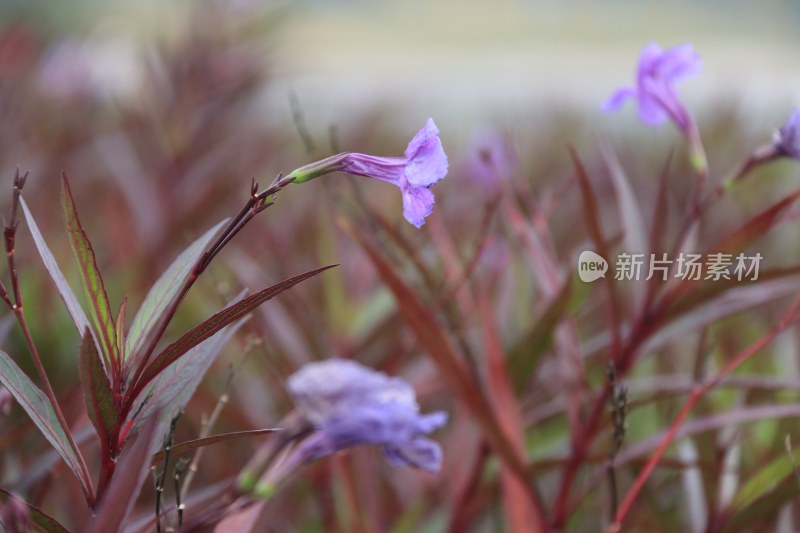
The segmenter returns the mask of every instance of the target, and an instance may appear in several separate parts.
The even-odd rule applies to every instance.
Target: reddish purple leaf
[[[80,377],[88,414],[101,440],[103,450],[116,454],[116,437],[119,425],[119,414],[108,378],[103,368],[102,361],[87,327],[80,345],[79,363]]]
[[[446,332],[440,325],[431,308],[420,300],[415,291],[405,283],[396,270],[383,256],[376,246],[370,242],[366,236],[351,226],[343,227],[364,249],[380,277],[394,295],[404,319],[416,336],[419,343],[439,369],[439,374],[446,382],[451,391],[458,396],[482,428],[486,437],[507,464],[522,481],[529,482],[526,467],[501,429],[492,409],[485,396],[467,372],[466,368]]]
[[[210,436],[180,443],[171,447],[170,452],[170,456],[172,457],[200,448],[225,441],[236,440],[243,438],[259,436],[282,431],[282,428],[264,428],[266,429],[251,430],[232,432]],[[153,457],[153,464],[157,464],[163,461],[164,455],[163,449]]]
[[[89,523],[85,529],[89,533],[115,533],[121,531],[126,518],[136,502],[140,489],[150,470],[150,463],[149,459],[158,445],[158,436],[156,431],[158,427],[158,417],[151,417],[150,421],[143,426],[132,445],[127,446],[121,455],[114,475],[100,505],[95,516]]]
[[[86,296],[91,305],[91,316],[99,335],[101,348],[105,358],[114,366],[120,361],[118,346],[116,339],[116,326],[100,272],[97,266],[95,254],[91,244],[79,220],[66,176],[62,174],[62,202],[67,224],[67,229],[74,254],[78,263],[82,282]]]
[[[37,507],[26,502],[8,491],[4,489],[0,488],[0,501],[4,504],[11,500],[14,500],[26,508],[31,522],[43,530],[49,533],[70,533],[67,529],[56,520]]]
[[[55,450],[59,454],[81,483],[83,489],[86,494],[91,494],[87,481],[83,476],[84,472],[81,459],[77,456],[77,452],[71,446],[66,433],[67,429],[62,427],[54,410],[47,397],[27,376],[5,352],[0,351],[0,383],[6,387]]]
[[[295,285],[337,265],[329,265],[292,277],[267,288],[228,307],[211,317],[185,334],[166,348],[154,358],[135,385],[131,394],[131,398],[135,398],[144,388],[151,381],[155,378],[170,365],[200,343],[209,338],[226,326],[244,316],[263,303]]]
[[[134,355],[142,348],[148,336],[178,292],[195,264],[202,254],[208,244],[229,220],[225,219],[207,231],[180,254],[167,269],[152,287],[139,308],[130,326],[124,352],[126,357]]]
[[[47,245],[34,219],[23,198],[20,196],[20,203],[35,244],[45,266],[53,281],[77,328],[79,335],[83,335],[84,330],[91,325],[90,324],[77,298],[66,280],[55,259]]]

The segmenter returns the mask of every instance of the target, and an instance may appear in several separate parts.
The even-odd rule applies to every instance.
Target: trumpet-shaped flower
[[[447,416],[443,411],[421,416],[412,387],[400,378],[393,378],[352,361],[333,359],[328,361],[308,364],[287,379],[287,387],[300,412],[315,430],[296,450],[295,461],[305,463],[358,444],[382,445],[388,461],[397,466],[413,466],[433,473],[439,470],[442,456],[440,445],[423,436],[446,424]]]
[[[607,111],[617,110],[629,97],[637,101],[640,120],[656,127],[670,118],[683,132],[688,132],[692,118],[678,97],[674,87],[675,83],[684,78],[699,74],[702,67],[702,61],[691,45],[686,44],[663,51],[657,43],[650,43],[641,53],[638,64],[636,86],[619,88],[602,107]]]
[[[800,108],[795,108],[786,123],[780,129],[775,136],[774,144],[775,148],[779,154],[796,159],[800,159]]]
[[[329,173],[339,171],[355,175],[370,177],[393,184],[401,190],[404,217],[417,228],[423,225],[426,217],[432,212],[435,201],[433,193],[430,188],[447,174],[448,160],[438,136],[439,132],[432,119],[428,119],[425,125],[410,141],[405,151],[404,157],[382,157],[350,152],[341,153],[297,169],[286,176],[294,179],[294,183],[302,183]]]

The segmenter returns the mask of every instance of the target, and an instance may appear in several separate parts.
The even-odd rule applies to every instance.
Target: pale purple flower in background
[[[604,110],[611,111],[618,109],[629,98],[636,100],[641,121],[656,127],[670,118],[683,132],[688,132],[692,120],[690,115],[678,97],[674,87],[675,83],[685,78],[699,74],[702,68],[702,61],[691,45],[687,44],[664,50],[656,43],[650,43],[640,54],[635,87],[623,87],[616,91],[603,106]]]
[[[478,131],[472,135],[466,157],[464,161],[464,174],[490,192],[495,192],[501,189],[502,180],[511,178],[518,166],[518,157],[509,137],[501,131],[494,129],[486,129]]]
[[[446,424],[447,416],[443,411],[421,416],[413,388],[406,382],[347,360],[334,359],[326,361],[308,364],[287,379],[287,387],[301,414],[316,430],[300,444],[293,454],[293,463],[302,464],[359,444],[382,445],[387,459],[396,466],[411,466],[433,473],[439,471],[442,455],[440,445],[423,436]]]
[[[404,216],[408,222],[418,228],[423,225],[427,216],[432,212],[435,201],[430,187],[442,179],[447,174],[448,160],[438,136],[439,132],[432,119],[428,119],[422,129],[418,131],[406,148],[404,157],[383,157],[349,152],[341,153],[297,169],[286,176],[293,178],[295,183],[302,183],[329,173],[339,171],[355,175],[370,177],[393,184],[401,190]]]
[[[776,132],[773,145],[779,154],[796,159],[800,159],[800,108],[795,108],[786,123]]]

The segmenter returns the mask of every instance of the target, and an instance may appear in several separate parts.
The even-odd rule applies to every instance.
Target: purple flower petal
[[[402,190],[403,214],[407,221],[419,229],[425,223],[425,219],[433,210],[435,199],[431,190],[425,187],[415,187],[411,186]]]
[[[787,121],[776,134],[774,144],[777,151],[785,156],[797,159],[800,159],[800,108],[795,108]]]
[[[628,98],[634,98],[637,102],[640,119],[649,125],[658,126],[670,118],[682,131],[687,132],[692,118],[678,97],[674,87],[677,81],[700,72],[703,63],[691,46],[687,44],[664,50],[656,43],[650,43],[640,52],[635,88],[624,87],[615,92],[602,108],[608,111],[615,110]]]
[[[431,472],[437,471],[441,461],[441,450],[437,444],[422,437],[446,423],[447,415],[441,411],[421,416],[412,387],[399,378],[392,378],[351,361],[334,359],[329,361],[308,364],[287,380],[287,386],[301,413],[317,430],[297,447],[294,460],[302,464],[359,444],[382,445],[388,458],[394,464],[417,467]]]
[[[442,179],[448,172],[448,160],[438,136],[439,132],[432,119],[428,119],[425,125],[410,141],[405,152],[405,157],[382,157],[365,154],[345,152],[299,168],[288,174],[286,178],[294,178],[294,183],[303,183],[330,173],[340,171],[355,175],[369,177],[390,183],[400,188],[403,198],[404,216],[411,223],[418,228],[424,224],[424,219],[431,213],[434,203],[433,194],[428,188]]]
[[[405,171],[406,180],[412,185],[423,187],[431,186],[440,180],[447,174],[448,166],[448,160],[438,136],[439,132],[432,119],[429,118],[424,126],[412,139],[408,145],[405,152],[407,163]]]
[[[605,111],[614,111],[620,107],[628,98],[636,98],[637,96],[635,89],[628,87],[622,87],[613,93],[611,97],[602,105],[601,109]]]

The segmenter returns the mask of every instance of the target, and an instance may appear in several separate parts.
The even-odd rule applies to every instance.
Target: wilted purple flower
[[[435,202],[433,194],[430,188],[447,174],[448,160],[438,136],[439,131],[430,117],[424,127],[415,135],[406,148],[404,157],[382,157],[350,152],[341,153],[294,170],[287,177],[293,177],[295,183],[302,183],[329,173],[340,171],[355,175],[370,177],[396,185],[402,191],[403,210],[405,218],[417,228],[422,226],[426,217],[431,213]]]
[[[795,108],[787,121],[775,135],[774,144],[775,149],[782,155],[800,160],[800,108]]]
[[[441,466],[441,446],[423,436],[446,424],[447,416],[443,411],[421,415],[411,386],[401,379],[391,377],[348,360],[333,359],[327,361],[308,364],[287,379],[287,386],[300,412],[316,431],[303,442],[296,451],[296,460],[301,463],[311,461],[358,444],[381,444],[389,461],[396,466],[412,466],[435,474]]]
[[[663,51],[657,43],[650,43],[641,53],[638,65],[636,87],[622,87],[613,94],[603,107],[607,111],[617,110],[629,97],[637,101],[640,119],[646,123],[655,126],[662,124],[668,117],[685,133],[691,124],[691,117],[679,99],[673,85],[684,78],[699,74],[702,67],[702,61],[690,44],[686,44]]]

